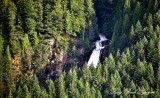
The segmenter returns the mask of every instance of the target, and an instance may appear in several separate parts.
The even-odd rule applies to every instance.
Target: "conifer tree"
[[[84,97],[89,98],[91,97],[91,93],[90,86],[89,82],[87,82],[85,83],[84,92]]]
[[[24,90],[23,94],[24,92],[23,97],[26,98],[31,98],[31,94],[28,89],[27,85],[24,85],[23,90]]]
[[[43,10],[43,23],[44,25],[43,26],[44,32],[47,37],[52,37],[50,36],[48,35],[53,35],[53,29],[52,16],[53,18],[52,14],[50,14],[52,10],[51,4],[50,3],[46,1],[45,3],[43,0],[44,5],[42,6],[44,7]]]
[[[96,25],[97,21],[94,9],[93,8],[93,4],[91,0],[84,0],[85,6],[85,11],[86,23],[87,21],[86,26],[87,24],[88,28],[89,33],[88,31],[89,39],[92,39],[96,34],[98,30],[97,31],[98,27],[97,29],[97,23]]]
[[[19,85],[17,92],[17,96],[15,97],[19,98],[23,97],[23,92],[21,87]]]
[[[147,11],[145,12],[149,13],[152,12],[153,8],[152,10],[155,0],[149,0],[147,8]]]
[[[136,35],[134,30],[134,26],[132,24],[130,31],[130,35],[129,33],[130,37],[130,44],[134,44],[136,40],[136,36],[135,38]]]
[[[7,89],[6,93],[9,93],[10,89],[11,91],[11,86],[13,82],[12,81],[13,77],[12,76],[12,58],[11,57],[9,45],[7,45],[7,49],[6,47],[3,60],[2,67],[2,77],[3,85],[5,85]]]
[[[130,82],[130,86],[129,86],[131,91],[135,92],[136,90],[136,86],[133,80]]]
[[[73,32],[73,27],[72,29],[73,22],[72,24],[73,20],[72,19],[73,15],[68,9],[66,17],[66,28],[65,26],[66,30],[66,33],[70,35],[76,36],[76,34],[77,33]]]
[[[36,30],[39,34],[40,33],[43,31],[43,21],[42,23],[43,19],[43,2],[42,1],[44,0],[35,0],[35,7],[37,15],[36,22],[37,22],[36,26]]]
[[[61,34],[64,27],[63,26],[63,21],[64,23],[63,16],[64,12],[62,8],[62,0],[53,0],[53,4],[54,4],[52,12],[53,16],[53,17],[52,21],[53,19],[54,32],[56,33],[55,37],[57,34]]]
[[[108,67],[108,69],[110,73],[114,73],[115,69],[115,62],[112,54],[110,54],[108,58],[106,60],[107,63],[106,64]]]
[[[136,24],[135,31],[136,36],[136,40],[138,40],[143,37],[142,25],[141,24],[139,20]]]
[[[156,81],[158,86],[160,86],[160,77],[159,76],[160,75],[160,66],[158,67],[158,70],[156,75]],[[160,64],[159,64],[160,65]]]
[[[64,76],[62,75],[58,78],[57,85],[57,89],[58,93],[57,91],[58,95],[57,97],[60,98],[67,98],[68,96],[66,94],[65,85]]]
[[[149,64],[147,70],[147,80],[149,84],[149,85],[153,87],[154,85],[155,80],[154,75],[154,71],[152,65],[153,64]]]
[[[142,7],[140,2],[138,1],[136,4],[134,11],[134,24],[141,16]]]
[[[146,69],[143,63],[144,62],[139,61],[141,60],[139,58],[137,61],[137,65],[134,75],[136,83],[137,82],[138,82],[143,78],[141,77],[145,77]]]
[[[4,63],[2,62],[3,56],[3,50],[4,52],[3,47],[3,43],[4,41],[2,35],[2,26],[0,24],[0,64]],[[3,82],[3,68],[1,64],[0,69],[0,83],[2,86]],[[2,89],[0,87],[0,97],[2,97]]]
[[[39,85],[39,82],[36,76],[35,75],[33,82],[32,80],[30,86],[32,87],[30,89],[32,90],[30,90],[32,97],[40,97],[41,91],[41,89]]]
[[[54,82],[51,80],[47,80],[46,83],[46,89],[50,98],[55,97],[56,97],[56,91],[55,93],[56,89],[54,85]]]

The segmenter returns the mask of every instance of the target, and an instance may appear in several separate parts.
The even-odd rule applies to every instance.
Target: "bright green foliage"
[[[142,78],[143,76],[144,78],[145,72],[145,67],[143,63],[138,59],[137,63],[137,67],[135,71],[134,76],[136,80],[136,81],[140,81]]]
[[[87,98],[90,98],[91,97],[91,93],[90,86],[88,82],[86,82],[84,86],[84,92],[83,96]]]
[[[125,0],[124,7],[124,13],[128,13],[131,9],[130,8],[130,0]]]
[[[12,76],[12,61],[10,51],[9,45],[8,45],[5,50],[5,52],[2,65],[1,64],[2,68],[2,74],[3,72],[2,77],[3,81],[2,79],[3,83],[2,81],[3,85],[5,85],[8,89],[9,91],[6,92],[9,93],[9,92],[11,88],[10,89],[11,86],[13,77]]]
[[[155,82],[154,73],[154,71],[152,65],[153,64],[149,64],[147,70],[147,77],[148,75],[147,79],[148,83],[153,86]]]
[[[85,2],[85,7],[86,15],[85,13],[86,21],[87,21],[86,25],[89,29],[88,30],[89,39],[95,38],[94,37],[97,32],[97,26],[96,21],[97,23],[95,12],[93,8],[93,4],[91,0],[84,0]]]
[[[66,82],[67,80],[66,85],[69,87],[67,89],[68,93],[68,97],[74,97],[79,98],[80,96],[79,89],[78,91],[77,85],[77,81],[78,77],[77,79],[77,74],[75,69],[71,70],[70,70],[68,74],[67,78]]]
[[[159,65],[156,77],[157,86],[158,84],[160,87],[160,76],[159,78],[160,72],[160,67]]]
[[[31,98],[31,95],[29,91],[27,86],[25,85],[24,84],[23,91],[24,89],[23,96],[25,98]]]
[[[25,34],[23,39],[22,40],[22,47],[23,51],[22,54],[23,52],[22,57],[22,70],[25,72],[30,69],[31,69],[31,61],[32,53],[32,49],[29,41],[28,36],[29,35]]]
[[[61,98],[68,98],[65,92],[65,84],[64,77],[65,76],[61,75],[58,80],[57,83],[58,93],[57,91],[58,96],[56,97]]]
[[[63,20],[64,22],[63,17],[63,9],[61,3],[63,2],[60,0],[53,0],[54,5],[53,8],[52,15],[53,13],[53,26],[55,27],[53,27],[55,34],[56,35],[61,34],[64,27],[63,26]]]
[[[76,33],[73,32],[72,23],[73,22],[72,18],[73,16],[70,11],[67,11],[66,20],[66,33],[70,35],[76,36]]]
[[[51,35],[52,34],[53,36],[53,27],[52,18],[52,14],[50,14],[51,12],[51,5],[47,2],[48,3],[44,3],[43,14],[43,23],[44,25],[43,26],[44,32],[48,38],[49,37],[51,37],[47,35],[49,34]]]
[[[42,2],[44,0],[35,0],[35,7],[37,15],[36,21],[37,23],[36,27],[36,31],[39,33],[43,31],[43,25],[44,25],[42,21],[43,21],[43,7],[44,9]]]
[[[31,86],[30,90],[32,91],[30,91],[32,95],[32,97],[40,97],[41,91],[41,89],[39,85],[39,81],[38,81],[37,77],[33,77],[35,78],[31,81],[30,88]]]
[[[17,90],[17,98],[23,97],[22,87],[21,89],[20,85]]]
[[[106,63],[107,67],[108,65],[108,69],[110,73],[114,73],[115,71],[115,62],[112,54],[111,53],[107,59],[106,57],[106,61],[105,59]]]
[[[142,28],[140,21],[139,20],[136,24],[135,31],[136,36],[136,40],[137,40],[143,37],[143,33]]]
[[[54,83],[52,80],[47,80],[46,83],[46,88],[49,95],[49,98],[56,97],[56,92],[54,91],[56,91]]]

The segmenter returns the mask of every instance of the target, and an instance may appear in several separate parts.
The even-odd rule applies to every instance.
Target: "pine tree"
[[[17,10],[16,5],[13,3],[15,2],[9,1],[8,8],[8,14],[7,19],[8,17],[8,23],[9,37],[9,41],[12,55],[20,55],[21,49],[20,48],[20,44],[19,40],[17,36],[19,36],[18,32],[16,30],[16,18],[17,12],[16,14]]]
[[[72,29],[73,22],[72,24],[73,20],[72,19],[73,15],[68,9],[66,17],[66,28],[65,26],[66,30],[66,33],[70,35],[76,36],[76,34],[77,33],[73,32],[73,27]]]
[[[159,10],[158,9],[159,5],[158,5],[160,2],[157,0],[155,0],[154,6],[154,10],[155,12]]]
[[[96,15],[94,10],[92,1],[90,0],[84,0],[85,5],[84,3],[85,7],[85,15],[87,24],[86,22],[86,24],[88,28],[89,33],[88,31],[89,39],[93,39],[97,32],[98,32],[98,28],[96,22],[97,24],[97,20]]]
[[[136,83],[137,82],[138,82],[143,78],[141,77],[145,77],[146,69],[143,63],[144,62],[139,61],[141,60],[139,58],[137,61],[137,65],[134,75]]]
[[[17,95],[16,98],[22,98],[23,96],[23,92],[21,87],[19,86],[17,91]]]
[[[11,91],[9,91],[9,93],[8,98],[14,98]]]
[[[53,97],[55,98],[56,96],[56,91],[55,93],[56,90],[54,84],[55,83],[51,80],[47,80],[46,83],[46,89],[50,98],[54,98]]]
[[[147,77],[148,75],[147,80],[149,84],[149,85],[153,87],[155,82],[154,74],[154,70],[153,69],[152,64],[149,64],[147,70]]]
[[[2,61],[3,57],[3,53],[4,49],[3,51],[3,45],[4,41],[2,35],[2,26],[0,24],[0,64],[4,63],[2,62],[3,60]],[[0,69],[0,85],[4,84],[3,83],[3,69],[1,68],[3,68],[1,64]],[[2,88],[0,88],[0,97],[2,97]]]
[[[42,23],[43,19],[43,2],[42,1],[44,0],[35,0],[35,7],[37,15],[36,22],[37,22],[36,26],[36,30],[39,34],[40,33],[43,31],[43,21]]]
[[[32,97],[40,97],[41,92],[41,88],[40,88],[38,79],[35,75],[33,82],[32,80],[30,86],[31,86],[30,90]]]
[[[140,2],[137,2],[134,10],[134,24],[141,16],[142,7]]]
[[[147,11],[145,12],[149,13],[152,12],[153,8],[152,10],[154,3],[155,0],[149,0],[147,8]]]
[[[136,35],[134,30],[134,26],[132,24],[130,31],[130,35],[129,33],[130,37],[130,44],[134,44],[136,40],[136,36],[135,38]]]
[[[116,91],[121,91],[122,83],[121,82],[121,78],[119,72],[116,70],[113,76],[115,80],[116,84]]]
[[[157,25],[156,24],[155,32],[158,37],[159,35],[158,31],[159,32],[160,31],[160,27]]]
[[[102,98],[101,92],[98,90],[97,92],[96,90],[96,94],[95,98]]]
[[[78,82],[77,80],[77,87],[79,91],[80,95],[81,97],[84,92],[84,83],[82,78],[80,78]]]
[[[157,68],[158,62],[158,60],[159,62],[158,57],[157,51],[158,52],[157,50],[156,52],[155,43],[153,39],[151,39],[148,45],[147,49],[148,55],[147,54],[147,59],[152,62],[153,66],[153,68]]]
[[[142,92],[145,92],[146,90],[146,92],[150,90],[150,88],[148,83],[143,77],[142,80],[140,82],[140,87],[144,89],[141,90],[145,90]]]
[[[67,90],[68,94],[68,97],[76,97],[77,98],[78,97],[79,98],[80,96],[79,90],[77,88],[77,81],[78,77],[77,79],[77,74],[75,69],[71,70],[70,70],[68,75],[67,78],[66,82],[67,80],[66,85],[68,86]]]
[[[87,65],[84,65],[82,69],[82,77],[84,81],[83,80],[84,83],[88,81],[89,82],[92,78],[91,72],[87,67]]]
[[[105,90],[105,96],[109,96],[109,94],[115,95],[114,94],[116,91],[117,93],[116,86],[116,81],[114,77],[113,78],[113,74],[112,73],[110,78],[109,85],[109,91],[107,87]]]
[[[26,98],[31,98],[31,94],[28,89],[27,85],[24,85],[23,90],[24,90],[23,94],[24,92],[23,97]]]
[[[57,97],[60,98],[67,98],[68,96],[66,94],[65,85],[64,76],[62,75],[60,76],[59,77],[57,83],[57,90],[58,88],[57,92],[58,90],[57,94],[58,93]]]
[[[84,97],[89,98],[91,97],[91,92],[90,88],[91,88],[89,83],[87,81],[85,84],[84,93]]]
[[[129,86],[131,91],[135,92],[136,90],[136,86],[133,80],[130,82],[130,86]]]
[[[123,20],[122,30],[123,34],[127,34],[130,23],[129,24],[130,20],[128,14],[125,14]]]
[[[144,54],[144,45],[140,39],[140,42],[135,45],[138,47],[136,47],[138,51],[137,50],[137,55],[140,60],[143,60],[145,55]]]
[[[25,26],[25,31],[28,33],[33,33],[31,32],[35,31],[36,22],[35,19],[37,17],[36,12],[34,8],[34,2],[31,0],[18,0],[17,2],[20,6],[21,11],[23,16],[22,16],[24,20]]]
[[[128,92],[128,89],[124,87],[123,88],[123,97],[126,98],[130,98],[130,96]]]
[[[53,4],[54,4],[52,12],[53,16],[52,20],[54,21],[52,22],[54,27],[53,26],[54,30],[54,32],[57,34],[55,36],[62,33],[63,27],[64,29],[63,24],[64,20],[63,19],[63,15],[64,13],[62,8],[63,4],[62,6],[62,1],[60,0],[53,0]]]
[[[160,10],[158,10],[155,16],[155,24],[156,24],[160,25]]]
[[[123,8],[124,11],[122,12],[126,13],[130,12],[131,8],[130,7],[130,0],[125,0],[124,3],[125,1],[124,6],[124,10]]]
[[[45,88],[42,88],[41,92],[41,96],[40,94],[41,98],[49,98],[49,95],[47,93]]]
[[[158,70],[156,75],[156,81],[158,86],[160,86],[160,77],[159,76],[160,75],[160,66],[158,67]],[[160,65],[160,64],[159,64]]]
[[[112,54],[110,54],[108,58],[107,58],[105,62],[106,62],[106,64],[108,67],[108,69],[110,73],[114,73],[115,69],[115,62]]]
[[[126,72],[124,69],[122,72],[122,79],[121,77],[122,81],[123,87],[128,87],[130,85],[128,84],[130,81],[130,77]]]
[[[136,24],[135,30],[136,38],[137,41],[141,38],[143,37],[143,33],[142,28],[140,21],[139,20]]]
[[[12,79],[13,79],[12,74],[12,61],[10,51],[9,44],[5,50],[3,61],[2,66],[2,77],[3,85],[5,85],[7,89],[6,92],[6,93],[10,93],[9,92],[11,88],[12,82],[13,84]]]
[[[26,34],[25,34],[22,39],[22,51],[23,49],[22,56],[22,72],[26,73],[28,69],[29,71],[31,68],[31,61],[32,53],[33,51],[29,41],[28,35]]]
[[[122,56],[120,60],[122,65],[122,69],[126,70],[125,69],[129,66],[129,63],[125,54],[123,53],[122,52]]]
[[[36,24],[36,20],[35,20],[37,16],[37,14],[34,6],[34,2],[31,0],[19,0],[16,2],[20,5],[20,9],[21,11],[23,16],[21,17],[23,17],[23,21],[25,26],[25,32],[29,34],[30,38],[29,36],[30,39],[29,39],[31,43],[31,45],[36,46],[38,44],[38,40],[37,33],[35,30]]]
[[[43,25],[44,23],[43,27],[45,35],[50,38],[51,37],[53,36],[53,27],[52,18],[53,17],[52,14],[50,14],[52,10],[51,7],[50,3],[48,2],[44,2],[43,0],[44,5],[42,6],[44,7],[43,10]],[[52,36],[48,36],[51,35],[52,35]]]

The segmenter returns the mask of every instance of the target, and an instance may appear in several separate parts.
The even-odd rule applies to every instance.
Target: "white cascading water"
[[[99,33],[100,40],[96,41],[95,45],[96,47],[93,51],[90,57],[87,65],[89,67],[92,63],[94,66],[94,68],[96,68],[98,64],[100,56],[100,51],[106,47],[104,46],[102,46],[101,42],[107,40],[108,40],[104,35],[100,34]]]

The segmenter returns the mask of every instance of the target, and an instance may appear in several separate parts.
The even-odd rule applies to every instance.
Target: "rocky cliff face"
[[[81,66],[85,63],[84,59],[86,58],[85,51],[84,47],[80,41],[80,39],[76,38],[72,38],[74,39],[70,40],[69,49],[66,50],[62,49],[59,51],[56,49],[56,40],[54,39],[50,39],[48,43],[47,42],[49,54],[48,55],[48,64],[46,66],[46,73],[48,77],[54,77],[59,75],[64,71],[66,72],[71,68],[76,65],[80,65]]]
[[[54,39],[50,39],[48,43],[47,42],[49,54],[48,55],[48,64],[46,66],[46,74],[48,77],[52,76],[56,76],[60,74],[61,73],[63,69],[62,64],[64,57],[64,50],[61,50],[59,53],[55,46],[56,40]]]

